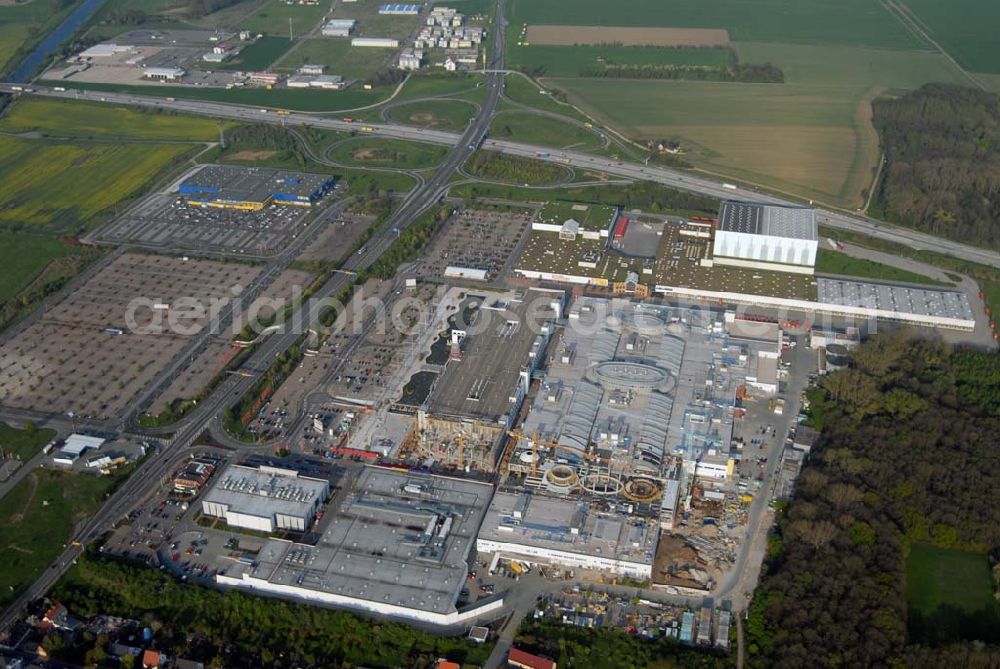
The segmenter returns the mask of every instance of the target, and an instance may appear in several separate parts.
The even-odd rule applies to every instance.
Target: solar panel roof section
[[[720,206],[719,230],[737,233],[799,239],[816,240],[818,235],[814,209],[807,207],[785,207],[735,201],[726,201]]]
[[[721,204],[718,226],[720,230],[749,234],[760,234],[763,209],[762,205],[750,203],[733,201],[726,201]]]

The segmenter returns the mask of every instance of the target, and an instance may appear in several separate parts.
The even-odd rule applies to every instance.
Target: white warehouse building
[[[399,41],[394,38],[362,37],[353,37],[351,43],[353,47],[395,48],[399,47]]]
[[[228,525],[266,532],[281,530],[305,531],[329,494],[329,481],[301,476],[294,470],[264,466],[255,468],[239,465],[230,465],[222,473],[217,482],[202,500],[202,512],[207,516],[223,519]]]
[[[332,19],[327,21],[321,31],[323,36],[330,37],[349,37],[354,30],[357,22],[353,19]]]
[[[813,274],[818,247],[818,235],[814,209],[806,207],[780,206],[726,200],[720,207],[718,227],[715,234],[713,249],[713,259],[715,263],[740,266],[754,269],[783,271],[807,274]]]
[[[589,569],[641,579],[650,579],[659,535],[659,524],[638,516],[601,511],[584,501],[526,493],[516,494],[499,490],[495,495],[484,520],[476,542],[477,551],[482,554],[493,553],[531,563]]]

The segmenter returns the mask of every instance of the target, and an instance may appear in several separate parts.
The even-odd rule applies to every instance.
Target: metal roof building
[[[202,510],[205,515],[224,519],[228,525],[266,532],[282,529],[305,531],[329,494],[329,481],[301,476],[296,471],[272,467],[251,468],[239,465],[230,465],[220,475],[217,482],[202,498]]]
[[[500,553],[530,562],[592,569],[644,579],[650,578],[659,531],[659,525],[654,521],[621,513],[606,512],[578,499],[564,499],[537,494],[501,492],[495,495],[485,518],[476,543],[478,551],[484,553]]]
[[[216,576],[217,583],[256,592],[432,624],[449,625],[472,621],[504,604],[501,598],[482,600],[482,604],[459,611],[455,606],[468,575],[468,561],[480,524],[494,489],[490,484],[370,466],[364,468],[350,491],[346,491],[325,514],[321,537],[314,546],[281,540],[268,540],[252,565],[234,564]]]
[[[748,202],[726,201],[721,204],[713,248],[713,260],[718,263],[812,274],[818,248],[818,239],[815,212],[813,208],[769,205]]]
[[[178,191],[191,205],[248,210],[261,210],[271,203],[311,206],[333,187],[334,179],[327,175],[320,175],[266,168],[249,168],[230,166],[208,165],[189,177],[178,186]]]

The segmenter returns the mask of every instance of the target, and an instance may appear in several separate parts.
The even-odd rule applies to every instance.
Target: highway
[[[504,27],[494,31],[494,48],[487,76],[488,98],[464,134],[389,124],[351,122],[298,111],[280,117],[273,110],[217,102],[180,99],[168,102],[163,98],[150,95],[74,90],[57,91],[48,87],[32,85],[33,94],[111,103],[163,108],[193,114],[251,122],[309,126],[347,132],[367,132],[373,135],[456,147],[432,181],[424,185],[432,190],[442,186],[456,167],[465,161],[481,140],[483,147],[522,157],[534,157],[549,153],[548,159],[573,168],[593,170],[620,177],[648,181],[713,197],[742,199],[779,204],[804,204],[755,190],[721,182],[689,172],[614,160],[581,152],[554,150],[550,148],[484,138],[502,90],[504,73],[494,66],[502,60],[502,44],[498,48],[497,39],[503,35]],[[1000,253],[937,237],[864,217],[818,207],[816,220],[822,225],[863,234],[916,249],[933,251],[958,258],[1000,268]],[[0,91],[14,93],[16,84],[2,83]]]
[[[516,156],[535,157],[548,153],[547,159],[569,167],[602,172],[624,178],[649,181],[718,198],[740,198],[785,205],[788,200],[676,170],[618,161],[578,152],[559,150],[485,138],[503,89],[504,0],[499,0],[486,81],[487,98],[463,134],[385,124],[354,123],[296,112],[281,117],[270,110],[222,103],[180,99],[170,102],[155,96],[100,92],[60,91],[31,84],[34,94],[168,109],[212,117],[278,124],[303,125],[336,130],[369,132],[377,136],[426,142],[454,147],[435,173],[410,194],[361,252],[348,258],[342,269],[354,272],[372,266],[395,241],[398,233],[442,199],[452,177],[479,146]],[[81,524],[66,547],[49,568],[0,615],[0,630],[9,627],[28,603],[44,594],[83,551],[83,544],[103,534],[157,488],[187,454],[197,438],[217,423],[221,413],[254,385],[256,378],[234,375],[226,378],[176,426],[168,444],[154,449],[95,515]],[[1000,268],[1000,254],[841,212],[818,210],[818,223],[985,264]],[[272,335],[260,343],[244,368],[259,373],[266,371],[276,357],[296,343],[309,325],[317,323],[329,300],[349,286],[351,280],[346,274],[334,274],[314,296],[300,306],[288,322],[302,325]],[[743,576],[752,549],[748,545],[741,553],[734,578],[722,584],[715,594],[737,598],[747,584]],[[753,515],[751,526],[757,529],[765,512],[764,494]],[[14,84],[3,83],[0,91],[15,93]]]

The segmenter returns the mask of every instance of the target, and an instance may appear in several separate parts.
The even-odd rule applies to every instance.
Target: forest
[[[915,227],[939,235],[978,245],[1000,248],[1000,97],[971,88],[942,84],[929,84],[900,98],[876,100],[873,104],[873,123],[880,135],[885,161],[874,204],[886,220]]]
[[[74,615],[86,617],[104,613],[140,620],[156,630],[155,647],[175,657],[180,656],[204,662],[209,667],[245,668],[318,667],[330,669],[364,666],[374,669],[432,669],[443,656],[458,662],[483,663],[491,649],[460,638],[438,637],[399,623],[366,620],[350,613],[243,594],[234,591],[224,592],[184,583],[143,565],[119,561],[96,554],[88,554],[56,586],[52,596],[66,605]],[[64,648],[56,656],[78,661],[91,648]]]
[[[794,501],[785,509],[769,542],[764,575],[753,601],[747,623],[749,666],[762,668],[837,667],[942,667],[958,661],[965,667],[998,666],[1000,655],[1000,608],[995,599],[997,564],[1000,554],[1000,476],[995,457],[1000,429],[1000,355],[948,348],[940,342],[901,334],[875,336],[855,351],[850,368],[829,375],[807,393],[809,418],[821,432],[796,485]],[[907,582],[907,558],[916,545],[981,562],[986,592],[966,593],[988,603],[978,611],[942,604],[928,612],[909,605],[912,594],[934,583]],[[954,588],[954,581],[944,572],[943,588]]]

